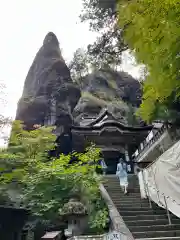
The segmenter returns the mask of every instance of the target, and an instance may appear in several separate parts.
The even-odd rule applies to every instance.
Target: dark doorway
[[[120,157],[123,158],[124,158],[124,154],[120,153],[121,152],[111,151],[105,151],[107,152],[103,152],[103,156],[106,164],[107,166],[106,174],[116,174],[117,165]]]
[[[115,174],[116,172],[118,162],[119,158],[106,158],[104,159],[107,166],[107,169],[106,174]]]

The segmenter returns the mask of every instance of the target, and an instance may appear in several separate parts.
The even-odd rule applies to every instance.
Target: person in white
[[[121,157],[119,160],[119,164],[118,162],[117,167],[116,176],[118,176],[120,182],[120,186],[122,187],[124,194],[127,194],[128,193],[127,188],[128,190],[128,178],[127,169],[127,165],[123,159]]]

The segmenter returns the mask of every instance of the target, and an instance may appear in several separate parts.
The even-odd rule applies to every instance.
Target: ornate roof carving
[[[112,127],[118,128],[120,131],[120,132],[124,131],[133,132],[137,132],[148,131],[152,130],[153,126],[152,125],[135,127],[131,126],[125,125],[118,121],[115,116],[106,109],[104,109],[99,115],[96,119],[92,119],[92,121],[89,120],[86,125],[76,126],[72,125],[72,130],[83,131],[101,131],[105,128]]]

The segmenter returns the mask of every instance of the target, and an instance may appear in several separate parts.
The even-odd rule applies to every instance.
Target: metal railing
[[[164,208],[166,211],[167,216],[168,220],[168,224],[171,225],[172,225],[172,223],[170,211],[168,207],[168,204],[167,199],[172,199],[170,200],[180,206],[180,203],[177,203],[177,201],[173,200],[172,197],[164,195],[166,194],[162,192],[158,189],[158,188],[155,178],[155,177],[153,174],[154,178],[154,183],[155,187],[150,187],[154,190],[155,190],[157,196],[157,200],[160,206],[164,207]],[[150,192],[148,183],[146,183],[144,175],[144,172],[142,171],[143,182],[145,189],[146,195],[148,199],[149,203],[149,207],[152,208],[152,201],[154,202],[157,203],[154,201],[153,200],[150,195]],[[160,196],[164,197],[163,198],[163,203],[160,199]]]
[[[146,139],[141,143],[139,147],[136,151],[137,151],[139,152],[137,153],[139,154],[135,155],[136,152],[132,155],[134,155],[136,159],[140,158],[146,150],[150,148],[159,138],[160,140],[160,138],[164,133],[166,131],[171,127],[169,126],[163,125],[149,141],[146,140]]]

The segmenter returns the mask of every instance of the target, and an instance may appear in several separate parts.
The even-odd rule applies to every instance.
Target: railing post
[[[148,184],[146,184],[146,186],[148,194],[149,207],[152,208],[152,205],[150,197]]]
[[[168,208],[166,198],[166,197],[163,193],[164,201],[165,205],[168,219],[169,225],[172,225],[170,214]]]
[[[159,191],[157,185],[155,178],[155,175],[151,167],[151,171],[153,175],[154,179],[155,187],[156,189],[158,202],[161,203],[159,195]]]
[[[144,176],[144,172],[142,171],[143,182],[145,187],[145,190],[148,196],[149,206],[151,209],[152,207],[152,205],[149,192],[148,184],[146,184]]]

